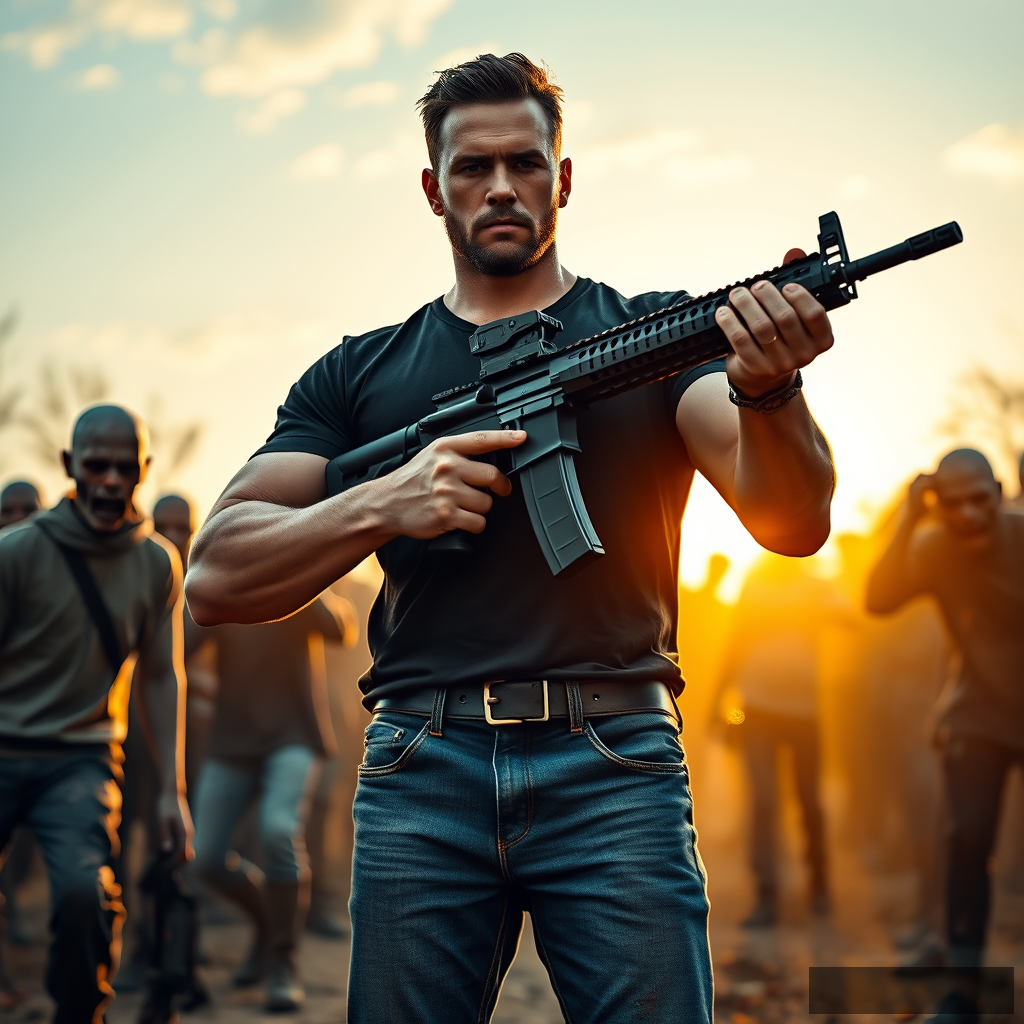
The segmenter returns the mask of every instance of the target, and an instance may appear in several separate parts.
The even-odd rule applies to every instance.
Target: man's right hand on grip
[[[486,516],[493,503],[493,495],[508,496],[512,489],[511,481],[493,464],[473,458],[491,452],[518,447],[527,437],[523,430],[485,430],[436,439],[402,467],[365,486],[387,489],[387,499],[384,503],[388,532],[420,539],[432,539],[455,529],[480,534],[486,526]]]

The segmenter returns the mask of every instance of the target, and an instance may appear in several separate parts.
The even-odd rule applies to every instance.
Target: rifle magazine
[[[590,520],[581,494],[571,450],[559,449],[523,468],[519,474],[533,529],[549,567],[556,577],[565,578],[574,574],[605,552]]]

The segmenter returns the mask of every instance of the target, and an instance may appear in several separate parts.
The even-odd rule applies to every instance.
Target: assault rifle
[[[801,284],[829,311],[857,299],[856,282],[910,260],[915,260],[962,242],[962,231],[953,221],[856,261],[850,261],[838,215],[833,212],[820,216],[819,251],[733,285],[654,312],[560,349],[553,343],[563,324],[537,310],[480,326],[469,338],[470,350],[482,360],[478,381],[434,395],[436,410],[411,425],[333,459],[326,467],[327,490],[331,496],[398,468],[438,437],[491,429],[525,429],[528,437],[521,446],[503,452],[502,470],[518,474],[535,535],[553,575],[567,577],[605,552],[590,520],[578,484],[573,455],[579,450],[576,415],[592,403],[637,388],[731,353],[731,346],[715,321],[715,310],[728,303],[731,289],[767,279],[780,288],[791,281]],[[429,542],[433,551],[471,551],[468,534],[455,530]]]

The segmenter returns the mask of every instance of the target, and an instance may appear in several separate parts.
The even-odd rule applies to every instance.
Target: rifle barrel
[[[957,244],[963,241],[963,236],[960,226],[954,221],[908,239],[903,242],[850,263],[847,268],[847,279],[851,281],[863,280],[869,276],[889,269],[905,262],[921,258]]]

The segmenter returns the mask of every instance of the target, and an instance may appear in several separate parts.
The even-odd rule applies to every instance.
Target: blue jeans
[[[233,831],[250,800],[259,792],[259,831],[267,879],[276,882],[296,882],[304,879],[308,872],[304,835],[313,790],[319,775],[321,759],[305,745],[290,745],[278,749],[265,757],[243,762],[208,759],[201,770],[195,806],[195,865],[202,875],[230,888],[253,870],[250,864],[226,862]]]
[[[114,995],[109,981],[120,950],[120,930],[124,915],[111,864],[122,799],[107,748],[92,746],[63,754],[23,757],[0,757],[0,848],[5,847],[16,824],[25,824],[33,831],[46,863],[51,891],[51,944],[46,974],[46,988],[57,1004],[54,1024],[88,1024]]]
[[[536,943],[567,1022],[571,1024],[711,1024],[713,989],[707,930],[708,906],[703,868],[697,853],[687,769],[674,720],[652,713],[587,718],[575,733],[566,719],[494,727],[482,722],[445,719],[442,736],[431,735],[425,718],[383,710],[369,724],[354,809],[356,832],[350,909],[353,931],[348,1018],[350,1024],[476,1024],[488,1021],[519,942],[525,910],[531,913]]]

